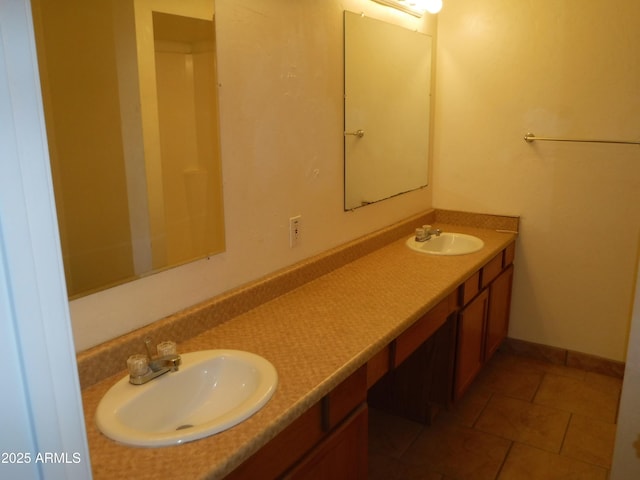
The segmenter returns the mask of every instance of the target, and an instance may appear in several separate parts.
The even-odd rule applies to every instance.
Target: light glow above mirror
[[[438,14],[442,8],[442,0],[373,0],[374,2],[382,4],[410,14],[417,17],[421,17],[425,11],[432,14]]]

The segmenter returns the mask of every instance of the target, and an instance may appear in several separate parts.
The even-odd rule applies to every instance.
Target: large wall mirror
[[[33,11],[45,116],[66,279],[70,298],[83,295],[225,250],[220,156],[213,0],[32,0]]]
[[[345,210],[350,210],[400,194],[426,186],[428,182],[428,171],[432,42],[428,35],[351,12],[344,12],[345,101],[344,147],[345,153]]]

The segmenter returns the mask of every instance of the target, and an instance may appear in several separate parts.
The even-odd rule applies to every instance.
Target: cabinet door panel
[[[495,352],[507,335],[508,331],[509,318],[511,298],[511,291],[513,275],[513,265],[511,265],[498,276],[490,286],[490,294],[486,341],[485,360],[488,360]]]
[[[366,404],[361,407],[334,432],[319,445],[288,474],[284,478],[288,480],[312,480],[341,479],[366,480],[367,476],[368,452],[367,446],[368,438],[368,411]]]
[[[323,438],[324,434],[321,423],[322,413],[321,402],[318,402],[304,413],[284,430],[231,473],[225,478],[230,480],[279,479],[283,473]]]
[[[488,310],[489,292],[487,288],[482,292],[460,312],[458,320],[458,332],[455,387],[454,398],[458,399],[468,387],[482,367],[484,354],[484,343],[485,323]]]

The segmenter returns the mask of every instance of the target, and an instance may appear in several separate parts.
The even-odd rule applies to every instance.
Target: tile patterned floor
[[[452,410],[441,414],[430,427],[373,410],[369,412],[369,479],[377,480],[606,480],[610,468],[616,427],[615,422],[622,383],[620,379],[498,352],[475,381],[465,396]]]

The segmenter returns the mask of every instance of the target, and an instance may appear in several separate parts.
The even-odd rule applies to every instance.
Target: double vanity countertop
[[[277,390],[266,406],[244,422],[224,432],[183,445],[154,448],[131,447],[119,444],[101,434],[95,424],[95,411],[100,400],[114,383],[126,374],[123,370],[83,389],[82,393],[93,474],[96,480],[117,478],[154,479],[158,478],[215,479],[224,477],[399,335],[515,239],[516,232],[436,222],[432,225],[445,231],[471,234],[482,239],[486,245],[479,252],[457,256],[435,256],[412,251],[404,243],[413,230],[410,226],[402,237],[254,308],[179,343],[178,348],[181,353],[210,349],[233,349],[244,350],[263,356],[275,366],[279,377]],[[517,218],[501,217],[507,219],[505,230],[517,230]]]

